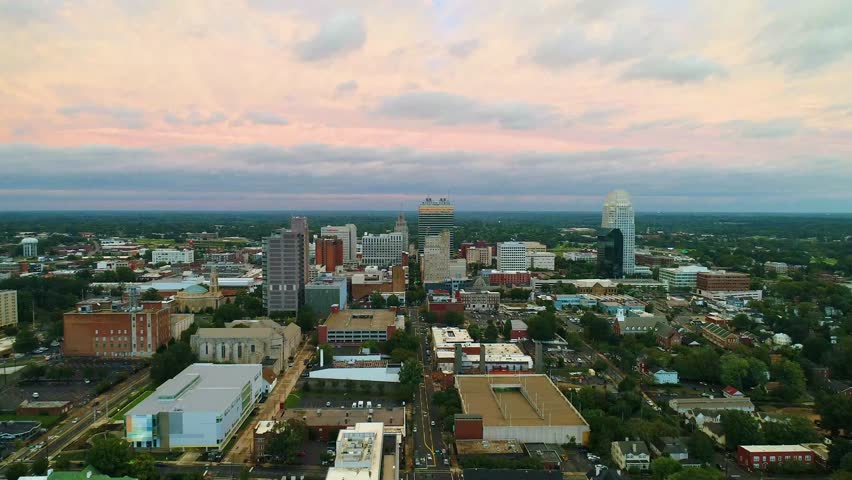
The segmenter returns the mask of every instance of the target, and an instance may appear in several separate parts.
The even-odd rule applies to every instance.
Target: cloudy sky
[[[522,0],[220,0],[0,0],[0,209],[196,209],[231,210],[412,209],[423,196],[448,196],[463,210],[597,210],[609,189],[624,188],[640,211],[852,211],[852,11],[847,0]]]

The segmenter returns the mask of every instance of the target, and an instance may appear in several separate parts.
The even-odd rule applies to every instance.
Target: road
[[[242,469],[247,467],[251,470],[250,474],[252,478],[268,478],[281,479],[286,476],[288,480],[293,476],[298,480],[318,480],[325,479],[328,467],[311,465],[261,466],[250,466],[234,463],[221,463],[208,465],[189,465],[165,464],[157,465],[157,469],[162,476],[174,474],[200,473],[216,479],[238,479]]]
[[[429,325],[420,321],[418,309],[409,309],[409,315],[414,329],[421,342],[417,358],[424,364],[424,376],[423,381],[415,393],[413,401],[412,432],[414,447],[413,459],[415,463],[415,468],[420,470],[425,469],[437,474],[444,470],[449,475],[449,467],[443,464],[443,457],[439,452],[447,447],[443,441],[441,419],[432,402],[432,396],[435,391],[433,382],[431,377],[432,369],[430,358],[426,353],[430,351],[429,338]]]
[[[44,448],[37,450],[32,450],[28,447],[23,448],[9,456],[4,463],[8,464],[17,461],[30,461],[41,455],[47,455],[49,459],[54,457],[93,425],[97,425],[108,421],[107,408],[110,399],[114,402],[127,396],[134,390],[148,384],[150,381],[148,368],[144,368],[111,390],[96,398],[88,404],[71,410],[64,421],[38,438],[32,440],[32,443],[46,442]],[[97,411],[105,412],[98,417]],[[77,423],[72,422],[74,418],[78,419]]]
[[[281,413],[279,406],[285,402],[305,368],[305,360],[310,359],[313,353],[313,347],[307,342],[303,342],[301,347],[294,359],[292,368],[288,368],[279,376],[277,384],[266,401],[261,405],[260,410],[256,415],[247,419],[246,423],[238,433],[238,437],[234,445],[225,456],[224,462],[239,464],[252,462],[253,434],[255,422],[259,420],[269,420],[276,419]]]

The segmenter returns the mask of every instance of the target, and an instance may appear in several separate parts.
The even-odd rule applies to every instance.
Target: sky
[[[630,193],[637,211],[851,212],[852,204],[852,13],[848,0],[432,0],[216,0],[0,0],[0,210],[380,210],[413,209],[422,198],[448,196],[460,210],[598,211],[608,191],[622,188]]]

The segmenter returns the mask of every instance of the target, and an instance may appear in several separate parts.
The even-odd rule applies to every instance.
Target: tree
[[[738,331],[745,331],[749,330],[752,326],[752,321],[745,313],[740,313],[735,315],[730,324]]]
[[[45,454],[34,461],[31,466],[31,474],[35,476],[41,476],[46,474],[49,467],[49,460]]]
[[[13,463],[6,468],[5,473],[7,480],[18,480],[20,477],[29,475],[29,469],[27,465],[22,463]]]
[[[814,362],[820,362],[824,355],[828,354],[831,350],[831,344],[826,338],[820,335],[812,334],[803,342],[802,353],[804,357]]]
[[[151,366],[150,375],[153,382],[158,385],[172,378],[193,363],[197,362],[197,355],[192,352],[188,344],[181,342],[177,342],[154,354],[151,360]]]
[[[764,423],[763,428],[766,444],[773,445],[797,444],[802,443],[811,443],[819,441],[820,437],[813,425],[807,418],[801,417],[789,416],[776,419],[776,421]]]
[[[679,374],[682,379],[697,381],[706,381],[713,382],[718,381],[719,368],[706,368],[710,365],[719,365],[719,356],[714,349],[707,347],[702,348],[690,349],[674,358],[673,363],[673,367]]]
[[[394,363],[403,363],[409,360],[415,360],[416,354],[415,352],[401,348],[397,348],[392,351],[390,355],[391,359]]]
[[[45,375],[46,369],[44,365],[31,364],[27,364],[21,371],[20,378],[25,381],[31,381],[36,380],[40,378]]]
[[[625,392],[634,390],[638,385],[637,381],[633,377],[628,375],[624,377],[622,381],[618,385],[618,392]]]
[[[311,307],[307,305],[305,305],[301,307],[300,306],[297,316],[296,322],[304,333],[312,330],[316,327],[317,321],[317,316]]]
[[[418,362],[413,360],[403,364],[399,373],[399,379],[400,383],[406,390],[411,395],[423,380],[423,366]]]
[[[512,328],[511,320],[505,320],[503,324],[503,328],[502,333],[503,336],[506,341],[510,340],[511,336]]]
[[[824,394],[817,396],[816,402],[816,409],[820,416],[820,425],[823,429],[831,431],[834,436],[842,430],[849,432],[852,431],[852,398],[844,395],[837,394],[831,395]],[[852,452],[852,447],[849,448]]]
[[[160,476],[156,468],[154,460],[149,453],[143,453],[136,456],[131,466],[130,470],[131,472],[129,475],[139,480],[158,480]]]
[[[688,468],[669,476],[667,480],[724,480],[724,473],[719,470],[708,468]]]
[[[734,450],[741,445],[756,445],[764,443],[762,431],[760,430],[758,422],[750,413],[746,412],[731,410],[733,411],[723,411],[721,415],[722,425],[724,429],[726,438],[726,445],[729,450]]]
[[[15,338],[14,351],[18,353],[28,353],[39,347],[39,343],[31,328],[25,326],[21,326]]]
[[[99,436],[94,439],[92,446],[86,454],[86,462],[94,467],[101,473],[114,477],[127,475],[131,454],[129,443],[119,438],[107,435],[108,436]]]
[[[704,433],[700,431],[695,431],[690,437],[687,443],[687,445],[690,457],[700,460],[705,463],[711,463],[714,457],[714,445],[713,440]]]
[[[449,311],[445,314],[443,323],[449,326],[453,327],[457,326],[462,325],[464,321],[464,317],[462,313],[454,311]]]
[[[243,467],[240,472],[239,476],[239,480],[249,480],[251,479],[251,475],[249,470],[247,467]]]
[[[303,421],[295,419],[289,419],[285,423],[277,425],[275,430],[269,439],[265,449],[265,453],[270,456],[271,460],[275,463],[283,464],[292,463],[300,449],[303,442],[307,435],[307,427]]]
[[[243,313],[239,306],[234,303],[227,303],[217,308],[214,314],[213,319],[214,325],[221,328],[225,323],[237,320],[243,317]]]
[[[386,301],[386,305],[389,307],[396,307],[400,304],[398,296],[394,294],[393,294],[388,297]]]
[[[774,380],[780,383],[780,387],[774,392],[778,397],[786,401],[791,402],[799,398],[804,394],[806,382],[804,372],[799,364],[790,360],[784,359],[772,365],[772,376]]]
[[[477,324],[474,323],[468,327],[468,332],[472,339],[477,342],[482,338],[482,332],[481,327]]]
[[[586,324],[585,327],[586,333],[591,341],[606,341],[612,334],[612,327],[607,319],[592,314],[592,316]]]
[[[551,312],[542,312],[530,318],[527,322],[528,336],[534,340],[551,340],[555,338],[557,324],[555,315]]]
[[[489,322],[485,330],[484,337],[484,341],[487,343],[496,343],[498,339],[498,331],[496,326],[491,322]]]
[[[720,379],[722,383],[733,386],[739,389],[745,389],[752,388],[765,382],[767,370],[766,364],[755,358],[730,353],[722,356],[719,365]]]
[[[651,471],[655,480],[665,480],[682,469],[681,464],[675,459],[668,457],[658,457],[651,464]]]
[[[157,290],[153,288],[149,288],[141,295],[140,299],[143,301],[157,301],[162,300],[162,296]]]
[[[372,308],[376,309],[380,309],[385,308],[386,303],[384,297],[378,292],[374,292],[369,297]]]
[[[334,357],[334,349],[331,345],[326,343],[327,344],[323,344],[319,347],[322,351],[323,361],[325,365],[332,364]]]

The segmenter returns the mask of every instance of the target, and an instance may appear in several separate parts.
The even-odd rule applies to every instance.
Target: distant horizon
[[[116,209],[112,210],[106,209],[30,210],[6,210],[0,209],[0,213],[11,214],[71,214],[75,213],[136,214],[141,213],[164,214],[191,214],[195,213],[218,214],[258,213],[263,214],[309,214],[348,213],[396,215],[400,213],[406,214],[406,218],[416,217],[417,210],[318,209],[310,210],[305,209],[279,210],[266,209],[226,210],[186,209],[177,210],[139,209]],[[636,210],[635,215],[760,215],[783,216],[852,216],[852,211],[821,212],[813,211],[693,211],[681,210],[659,211],[648,211]],[[496,214],[502,213],[513,214],[586,214],[601,215],[600,210],[462,210],[456,209],[455,214],[475,214],[479,213]]]

